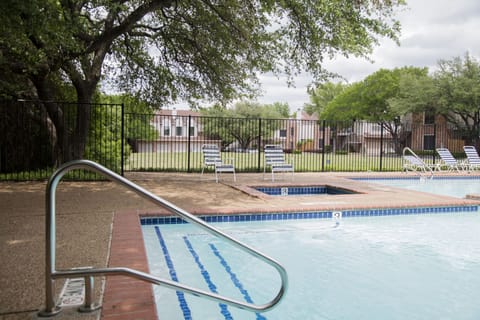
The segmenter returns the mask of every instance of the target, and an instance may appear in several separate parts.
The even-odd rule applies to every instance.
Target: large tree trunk
[[[92,60],[85,66],[79,69],[73,64],[67,64],[64,66],[64,70],[68,75],[72,83],[76,90],[78,104],[77,109],[76,120],[73,138],[73,143],[74,147],[72,155],[73,159],[82,159],[86,149],[91,120],[93,97],[101,77],[102,66],[108,49],[110,47],[111,41],[107,41],[100,45],[95,52]],[[83,60],[82,64],[86,62]]]
[[[87,143],[91,117],[91,110],[92,108],[90,104],[79,104],[77,108],[76,124],[72,141],[74,146],[72,156],[73,159],[83,159]]]
[[[69,144],[65,122],[64,112],[60,104],[54,101],[55,94],[52,91],[54,86],[50,86],[46,77],[41,77],[39,76],[31,79],[37,91],[37,94],[39,99],[45,108],[48,119],[44,122],[48,124],[49,139],[52,144],[52,148],[54,151],[54,155],[55,161],[54,165],[58,165],[65,162],[66,150]]]
[[[75,128],[73,138],[73,144],[75,147],[72,155],[74,159],[82,159],[84,156],[87,144],[88,137],[90,129],[92,110],[92,102],[98,82],[100,78],[99,76],[92,76],[82,81],[74,82],[77,92],[77,99],[78,103],[77,110]],[[94,75],[99,75],[101,70],[95,70],[93,67],[91,71]]]
[[[87,143],[90,125],[92,107],[91,103],[95,91],[96,83],[83,84],[81,88],[77,88],[77,97],[78,101],[77,105],[67,103],[55,102],[54,86],[48,84],[48,79],[39,77],[33,80],[39,98],[45,107],[52,124],[48,128],[50,132],[51,141],[56,144],[52,147],[55,151],[56,165],[76,159],[83,159]]]

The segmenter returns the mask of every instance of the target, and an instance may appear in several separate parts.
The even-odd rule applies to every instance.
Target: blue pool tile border
[[[416,176],[410,176],[404,177],[400,176],[384,177],[349,177],[348,179],[357,181],[386,180],[419,180],[424,179],[431,180],[429,179],[436,180],[478,180],[480,179],[480,175],[467,176],[463,175],[457,176],[435,176],[435,175],[431,177],[430,176],[426,177]]]
[[[265,194],[273,196],[281,196],[304,195],[318,195],[325,194],[323,195],[352,194],[357,192],[353,192],[355,191],[324,185],[319,186],[296,186],[266,187],[262,186],[258,187],[251,187],[254,189]]]
[[[248,213],[228,215],[212,215],[200,216],[198,217],[208,223],[223,222],[243,222],[264,221],[287,220],[318,219],[331,219],[340,212],[342,218],[383,216],[404,215],[432,214],[443,213],[449,213],[472,212],[478,211],[478,205],[463,205],[461,206],[423,207],[409,208],[395,208],[373,209],[340,210],[336,211],[317,211],[273,213]],[[163,217],[140,217],[141,225],[174,224],[182,224],[189,223],[178,217],[167,216]]]
[[[254,187],[256,190],[269,195],[296,195],[317,194],[327,194],[327,186],[312,186],[310,187]]]

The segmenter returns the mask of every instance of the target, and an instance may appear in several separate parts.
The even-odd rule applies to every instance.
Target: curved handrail
[[[419,158],[420,159],[418,155],[410,148],[408,147],[404,147],[402,151],[403,156],[405,156],[407,152],[411,154],[416,158]]]
[[[408,156],[407,151],[410,155],[410,157],[413,157],[422,166],[418,167],[426,174],[428,170],[431,174],[431,178],[433,178],[433,174],[434,172],[431,166],[432,165],[427,165],[414,151],[408,147],[404,147],[403,151],[402,152],[403,166],[404,170],[408,170],[408,167],[405,165],[409,162],[408,161],[406,157]]]
[[[285,268],[273,259],[246,245],[223,232],[209,225],[199,218],[150,192],[108,169],[92,161],[86,160],[75,160],[61,166],[52,174],[47,185],[46,199],[46,309],[40,313],[44,316],[54,315],[60,311],[59,307],[55,306],[54,296],[54,279],[61,278],[89,276],[116,275],[125,275],[155,284],[178,290],[234,306],[239,308],[257,312],[266,311],[271,309],[278,304],[286,291],[288,286],[288,278]],[[278,293],[271,301],[261,305],[257,305],[236,300],[181,284],[177,282],[159,278],[133,269],[120,267],[112,268],[72,269],[59,271],[55,270],[55,200],[56,188],[59,182],[65,174],[74,169],[84,169],[95,172],[133,191],[139,195],[179,216],[189,222],[199,226],[208,232],[229,242],[233,245],[272,266],[279,272],[282,283]]]

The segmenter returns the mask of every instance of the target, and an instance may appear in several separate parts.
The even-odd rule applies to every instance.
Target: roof
[[[157,110],[156,115],[165,116],[170,116],[174,115],[181,116],[200,116],[200,113],[197,111],[191,110],[173,109],[162,109],[158,111]]]
[[[318,120],[318,117],[316,113],[314,113],[311,115],[310,115],[304,111],[301,111],[300,118],[300,120],[316,120],[314,121]]]

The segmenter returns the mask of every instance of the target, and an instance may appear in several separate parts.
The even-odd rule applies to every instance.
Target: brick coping
[[[106,280],[106,284],[103,299],[103,306],[101,314],[101,319],[106,320],[125,320],[129,319],[144,320],[157,320],[158,317],[154,299],[152,284],[132,278],[124,276],[109,276]],[[126,267],[148,273],[149,269],[138,212],[115,212],[112,230],[111,248],[108,267]]]

